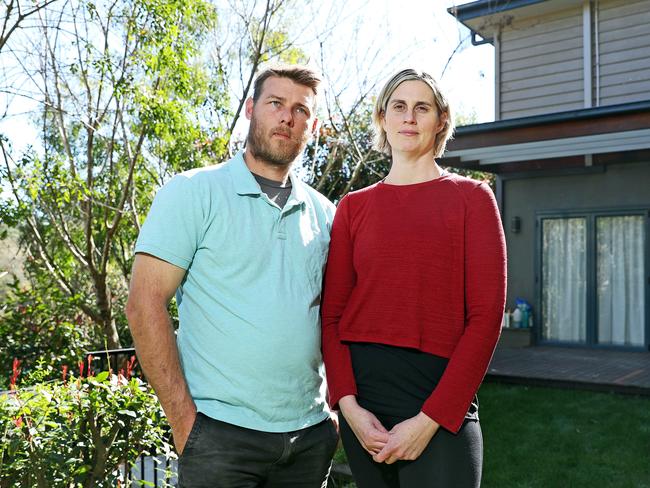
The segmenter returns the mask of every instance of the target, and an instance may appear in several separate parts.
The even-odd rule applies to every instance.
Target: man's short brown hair
[[[274,64],[263,69],[257,76],[254,83],[253,92],[253,101],[257,102],[263,90],[263,85],[266,80],[271,77],[276,77],[287,78],[298,84],[308,87],[313,91],[315,96],[318,96],[318,88],[321,81],[320,75],[314,70],[306,66],[300,65],[278,64]]]

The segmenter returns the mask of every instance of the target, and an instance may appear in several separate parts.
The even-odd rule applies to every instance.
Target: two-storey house
[[[481,0],[448,9],[450,13],[471,30],[473,43],[491,42],[495,51],[495,122],[459,127],[441,164],[493,172],[496,176],[496,195],[501,209],[508,248],[508,307],[512,309],[518,296],[533,304],[535,343],[648,350],[650,343],[650,0]]]

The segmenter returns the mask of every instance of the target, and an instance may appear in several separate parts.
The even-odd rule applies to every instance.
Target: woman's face
[[[398,152],[411,157],[419,157],[433,152],[436,134],[443,128],[446,120],[446,114],[440,117],[436,107],[433,92],[429,85],[422,81],[416,80],[411,80],[400,83],[389,99],[385,112],[382,118],[382,124],[394,157]]]

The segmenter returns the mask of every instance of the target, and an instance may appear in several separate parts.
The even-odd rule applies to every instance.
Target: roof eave
[[[507,11],[543,2],[547,0],[480,0],[475,2],[457,6],[452,6],[447,9],[448,13],[456,17],[462,23],[469,20]]]
[[[592,119],[612,115],[622,115],[650,111],[650,100],[646,100],[636,102],[581,109],[530,116],[484,123],[461,126],[457,127],[455,132],[457,136],[476,133],[542,125],[574,120]]]

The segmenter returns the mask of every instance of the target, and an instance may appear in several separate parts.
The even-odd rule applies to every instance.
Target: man
[[[222,165],[188,171],[173,178],[158,193],[137,240],[127,314],[139,361],[168,418],[179,455],[179,485],[183,487],[324,487],[338,436],[325,406],[320,347],[319,309],[322,278],[334,208],[328,200],[289,173],[316,127],[315,109],[319,77],[309,68],[287,65],[262,71],[255,81],[253,98],[246,101],[246,117],[251,121],[245,151]],[[180,325],[175,337],[166,306],[176,291]]]

